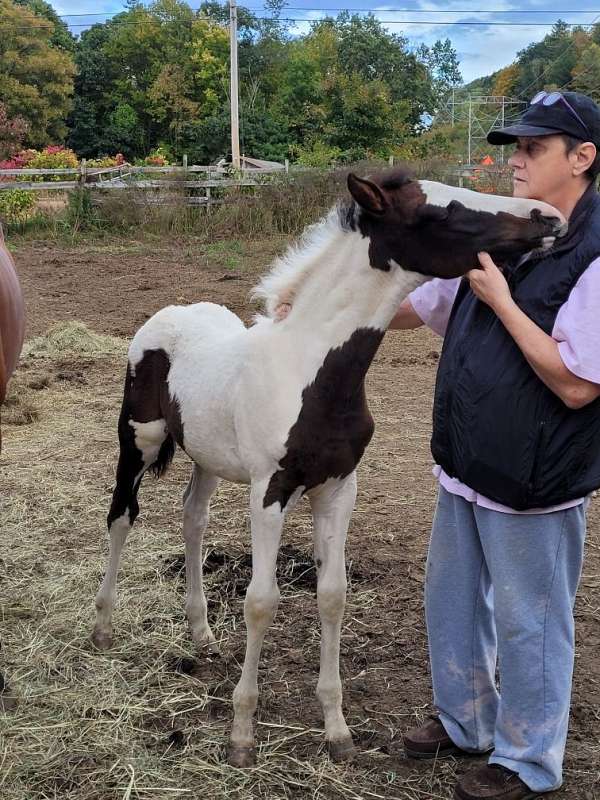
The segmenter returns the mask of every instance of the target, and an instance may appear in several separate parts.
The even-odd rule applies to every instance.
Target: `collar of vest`
[[[565,252],[573,248],[580,240],[584,232],[584,225],[589,212],[597,206],[600,202],[600,196],[596,190],[595,181],[592,181],[589,186],[582,195],[575,206],[569,220],[569,227],[566,235],[557,241],[550,251],[552,254]]]

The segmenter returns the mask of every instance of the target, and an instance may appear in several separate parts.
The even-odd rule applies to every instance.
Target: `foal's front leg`
[[[252,485],[250,496],[252,551],[252,578],[246,593],[244,614],[247,630],[246,653],[241,677],[233,695],[234,717],[228,756],[231,764],[238,767],[252,766],[255,762],[253,720],[258,700],[258,686],[257,681],[258,665],[264,637],[276,614],[280,596],[276,578],[276,563],[284,517],[278,501],[264,509],[263,500],[267,484]]]
[[[310,494],[314,525],[315,551],[318,578],[317,595],[322,628],[320,673],[316,693],[323,709],[326,738],[330,755],[335,761],[351,758],[355,751],[351,735],[342,711],[342,689],[339,671],[339,658],[341,627],[345,604],[347,583],[345,567],[345,544],[348,526],[356,498],[356,473],[352,474],[342,481],[331,480]]]

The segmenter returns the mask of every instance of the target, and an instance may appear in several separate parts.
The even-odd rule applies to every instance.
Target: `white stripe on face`
[[[552,206],[541,201],[485,194],[462,188],[454,187],[431,181],[418,181],[424,194],[426,203],[441,207],[447,207],[454,199],[469,209],[494,213],[505,212],[521,218],[530,218],[531,212],[538,209],[544,217],[555,217],[561,220],[566,230],[567,222],[562,213]]]

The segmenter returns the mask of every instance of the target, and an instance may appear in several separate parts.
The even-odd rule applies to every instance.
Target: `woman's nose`
[[[514,152],[509,158],[507,163],[510,167],[523,168],[523,159],[519,157],[518,153]]]

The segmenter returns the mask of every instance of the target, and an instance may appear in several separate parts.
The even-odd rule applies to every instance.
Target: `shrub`
[[[99,221],[97,211],[93,203],[90,189],[78,188],[68,192],[68,204],[66,209],[64,218],[68,228],[74,232],[81,230],[89,230],[98,226]]]
[[[118,153],[114,156],[106,156],[95,159],[87,160],[86,165],[87,167],[98,168],[104,168],[116,166],[120,166],[126,163],[122,153]]]
[[[337,147],[328,145],[320,140],[316,140],[311,146],[306,148],[298,147],[296,151],[297,160],[300,165],[317,169],[323,169],[332,165],[339,159],[342,153],[341,149]]]
[[[168,154],[163,146],[159,146],[152,151],[143,161],[143,165],[154,166],[169,166]]]
[[[22,222],[30,215],[36,203],[36,199],[34,193],[23,189],[9,189],[0,192],[0,219],[9,224]]]
[[[48,146],[42,151],[35,154],[27,164],[28,167],[34,169],[46,169],[77,168],[79,164],[76,154],[70,149],[59,146]],[[60,181],[77,179],[77,175],[54,175],[52,176],[39,176],[38,180],[51,180]]]

